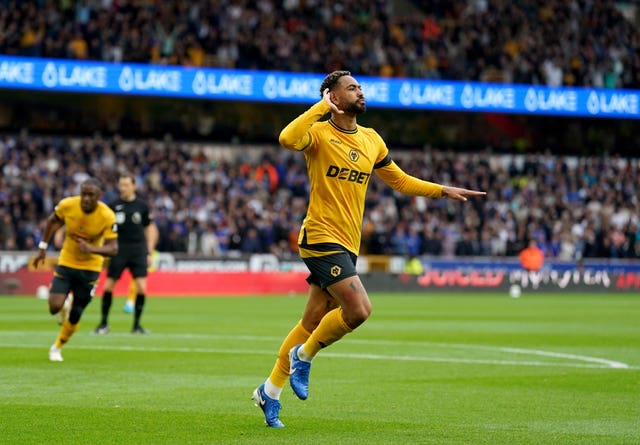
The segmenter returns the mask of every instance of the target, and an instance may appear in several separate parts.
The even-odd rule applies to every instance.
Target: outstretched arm
[[[485,196],[486,192],[482,191],[478,191],[461,188],[457,187],[443,186],[442,193],[443,197],[446,197],[450,199],[466,202],[468,197],[481,196]]]
[[[475,196],[484,196],[487,192],[471,190],[457,187],[446,186],[422,180],[407,174],[394,162],[388,158],[388,164],[375,170],[378,175],[384,182],[395,190],[399,191],[406,194],[416,196],[425,196],[433,198],[446,198],[466,202],[468,197]]]
[[[382,161],[385,165],[375,169],[376,174],[388,185],[395,190],[413,196],[425,196],[433,198],[439,198],[443,197],[443,186],[439,184],[425,181],[410,175],[405,172],[388,156]]]

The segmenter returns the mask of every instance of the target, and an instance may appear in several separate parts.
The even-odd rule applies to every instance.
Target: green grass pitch
[[[98,336],[91,334],[99,319],[99,298],[87,308],[79,330],[63,351],[64,363],[49,363],[46,353],[59,328],[46,309],[46,301],[23,297],[0,297],[0,444],[350,444],[640,444],[640,294],[585,295],[524,293],[518,300],[505,295],[437,294],[392,295],[372,293],[373,315],[363,326],[317,356],[311,372],[309,400],[298,401],[288,386],[283,393],[281,417],[286,429],[265,428],[261,411],[250,401],[251,391],[268,376],[281,341],[302,313],[305,296],[222,298],[149,298],[142,324],[153,332],[147,336],[130,335],[131,316],[122,312],[123,298],[114,300],[110,335]]]

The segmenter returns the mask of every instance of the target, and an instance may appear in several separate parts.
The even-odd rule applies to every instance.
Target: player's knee
[[[368,304],[362,304],[350,309],[347,311],[343,310],[343,317],[346,324],[352,329],[354,329],[364,323],[369,317],[371,313],[372,309],[370,303]]]
[[[359,308],[359,309],[356,314],[356,320],[361,324],[365,322],[369,317],[371,313],[371,306],[369,305],[364,305]]]
[[[57,294],[52,294],[49,298],[48,302],[49,306],[49,310],[51,315],[58,313],[62,308],[64,304],[66,296],[65,295]]]
[[[103,292],[113,292],[114,288],[115,288],[115,284],[112,284],[110,285],[106,283],[103,288]]]

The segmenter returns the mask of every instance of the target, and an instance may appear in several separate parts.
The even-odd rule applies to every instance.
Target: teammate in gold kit
[[[90,177],[81,184],[80,195],[64,198],[56,206],[53,213],[48,217],[41,242],[38,246],[38,254],[34,262],[35,268],[45,260],[48,243],[58,229],[66,225],[66,234],[50,288],[49,309],[51,314],[57,314],[62,308],[69,292],[73,292],[73,300],[68,317],[64,321],[55,342],[49,350],[49,360],[54,361],[63,361],[61,350],[76,330],[83,311],[92,299],[105,256],[114,256],[118,250],[116,218],[114,212],[105,204],[99,200],[102,193],[100,182]]]
[[[310,184],[309,206],[300,231],[298,242],[301,257],[310,270],[308,299],[302,318],[283,341],[274,367],[268,379],[254,391],[252,398],[264,412],[266,425],[273,427],[284,427],[279,418],[281,392],[288,378],[296,396],[304,401],[308,395],[308,384],[311,361],[319,351],[337,341],[363,323],[371,314],[371,302],[356,271],[356,261],[360,246],[365,197],[371,174],[375,172],[383,181],[395,190],[411,195],[467,201],[467,197],[484,196],[485,192],[470,190],[427,182],[408,175],[395,164],[384,141],[375,130],[357,125],[356,117],[366,111],[365,99],[361,87],[349,71],[334,71],[323,80],[320,89],[322,99],[293,121],[282,130],[279,141],[284,148],[304,152]],[[318,121],[330,111],[331,115],[328,120]]]

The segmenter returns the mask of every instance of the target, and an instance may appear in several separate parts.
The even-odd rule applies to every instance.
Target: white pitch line
[[[640,369],[623,363],[604,359],[545,351],[495,347],[480,346],[475,349],[487,349],[520,354],[529,354],[589,362],[590,363],[555,363],[539,361],[527,361],[438,357],[432,357],[405,355],[366,354],[350,353],[336,353],[323,351],[322,356],[338,358],[373,360],[452,363],[479,364],[513,366],[561,367],[578,368],[609,369]],[[197,353],[216,354],[273,355],[273,351],[241,349],[234,349],[179,347],[174,348],[147,346],[116,346],[94,345],[81,345],[75,344],[72,348],[84,350],[113,350],[120,351],[159,352]],[[11,344],[0,344],[0,348],[20,348],[41,349],[42,345]],[[474,345],[467,345],[470,349],[474,349]]]
[[[322,356],[339,357],[345,357],[357,359],[384,360],[413,361],[455,363],[500,365],[519,366],[562,367],[579,368],[609,369],[614,367],[601,364],[573,363],[556,363],[536,361],[492,360],[494,359],[473,359],[442,357],[428,357],[406,356],[387,356],[375,354],[351,354],[329,353],[322,352]],[[633,369],[626,365],[624,369]]]
[[[544,356],[589,362],[602,364],[612,368],[629,369],[629,365],[625,363],[602,358],[586,356],[571,354],[540,350],[526,349],[505,347],[501,347],[499,350],[516,354],[523,354]]]
[[[353,343],[381,345],[396,345],[400,343],[403,345],[412,345],[444,348],[471,349],[506,352],[508,353],[551,357],[591,363],[598,363],[604,365],[603,367],[609,368],[630,369],[629,365],[625,363],[608,359],[574,354],[532,349],[479,345],[436,342],[429,342],[381,340],[355,339],[348,340]],[[218,334],[159,334],[168,338],[203,339],[234,340],[261,341],[280,341],[281,337],[269,337],[249,336],[243,335],[239,336]],[[454,359],[460,362],[473,363],[493,363],[496,361],[490,360],[477,361],[474,359]],[[500,363],[511,364],[511,361],[499,361]],[[330,356],[332,353],[323,352],[323,355]],[[359,358],[369,358],[364,355],[358,355]],[[532,363],[542,363],[549,365],[547,362],[529,362]],[[514,361],[514,363],[527,363],[523,362]],[[130,334],[115,334],[126,336]],[[444,361],[440,359],[431,361]]]

